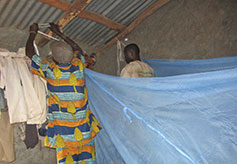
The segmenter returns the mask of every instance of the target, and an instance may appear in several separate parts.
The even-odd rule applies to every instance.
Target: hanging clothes
[[[4,85],[0,87],[4,88],[5,86],[5,95],[7,100],[9,111],[10,123],[25,122],[27,121],[27,110],[25,102],[24,94],[23,91],[21,84],[20,78],[16,65],[15,61],[11,58],[16,54],[6,52],[6,53],[1,52],[1,56],[6,56],[4,57],[0,57],[1,67],[1,73],[3,76],[3,78],[1,78],[1,84]]]
[[[43,123],[46,119],[46,112],[47,114],[46,105],[46,91],[44,82],[39,78],[31,74],[24,59],[25,55],[24,49],[22,47],[17,53],[7,52],[0,52],[0,68],[1,74],[0,87],[5,89],[5,95],[7,100],[9,111],[10,123],[26,122],[29,124],[39,124]]]

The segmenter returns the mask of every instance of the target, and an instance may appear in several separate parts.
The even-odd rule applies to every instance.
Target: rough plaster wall
[[[17,48],[23,47],[25,46],[26,38],[27,33],[23,31],[19,30],[16,28],[0,28],[0,48],[4,48],[10,50],[8,51],[13,51],[15,52],[19,49]]]
[[[95,67],[95,71],[108,74],[112,75],[116,75],[117,71],[117,57],[116,55],[117,51],[116,46],[114,46],[106,50],[106,53],[101,54],[98,58],[97,56],[97,62]]]
[[[141,56],[147,58],[174,59],[199,59],[229,56],[237,56],[237,46],[237,0],[171,0],[168,4],[163,7],[150,16],[139,25],[127,36],[129,40],[128,43],[133,42],[137,43],[141,50]],[[116,71],[116,46],[113,46],[105,51],[98,60],[97,71],[109,74],[115,75]]]

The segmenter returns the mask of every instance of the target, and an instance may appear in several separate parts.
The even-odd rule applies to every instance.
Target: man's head
[[[127,45],[124,49],[125,62],[126,61],[128,63],[132,62],[136,60],[140,60],[140,54],[139,56],[140,51],[138,46],[135,44],[131,44]]]
[[[58,64],[70,64],[73,57],[73,51],[70,45],[69,45],[62,41],[55,41],[50,44],[50,49],[52,53],[53,60]]]

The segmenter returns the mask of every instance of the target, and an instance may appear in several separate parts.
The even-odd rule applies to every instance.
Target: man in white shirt
[[[121,72],[120,77],[154,77],[154,72],[152,68],[146,63],[141,61],[139,53],[140,53],[139,47],[135,44],[128,44],[124,49],[125,60],[128,64],[123,68]]]

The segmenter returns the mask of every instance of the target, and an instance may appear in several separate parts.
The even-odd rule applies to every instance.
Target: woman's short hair
[[[73,57],[73,51],[71,47],[71,46],[66,43],[62,41],[55,41],[50,44],[50,49],[52,53],[53,59],[60,64],[70,64]]]

